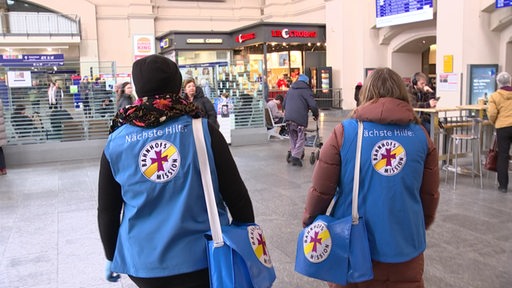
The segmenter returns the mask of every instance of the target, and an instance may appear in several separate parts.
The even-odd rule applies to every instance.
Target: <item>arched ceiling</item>
[[[428,48],[433,44],[436,44],[436,37],[434,36],[427,36],[419,38],[410,41],[397,48],[396,48],[394,52],[405,53],[420,53],[424,51]]]

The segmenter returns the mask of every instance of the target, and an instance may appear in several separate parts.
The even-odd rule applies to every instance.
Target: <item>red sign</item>
[[[256,37],[255,33],[253,32],[254,33],[239,34],[237,38],[236,37],[236,42],[238,43],[242,43],[249,40],[255,39]]]
[[[296,30],[290,30],[287,28],[280,30],[272,30],[271,33],[272,33],[272,37],[281,37],[285,39],[290,38],[315,38],[317,37],[317,33],[316,31]]]

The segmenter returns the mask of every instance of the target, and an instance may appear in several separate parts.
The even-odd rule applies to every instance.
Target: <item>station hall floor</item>
[[[96,223],[98,165],[100,158],[96,159],[8,167],[8,174],[0,177],[0,288],[52,288],[85,287],[89,288],[122,287],[136,287],[125,274],[119,283],[110,283],[104,280],[104,258]],[[441,173],[441,198],[435,223],[427,233],[427,245],[424,278],[426,287],[503,288],[512,287],[512,192],[505,194],[498,191],[494,174],[484,176],[484,189],[480,189],[478,181],[472,182],[471,177],[465,176],[458,177],[457,189],[453,190],[451,180],[446,185]],[[294,264],[297,235],[301,228],[301,219],[306,193],[309,187],[314,166],[306,160],[301,168],[285,163],[288,140],[273,139],[268,144],[237,147],[231,149],[252,198],[257,221],[264,229],[270,253],[277,273],[276,288],[304,287],[327,287],[320,281],[307,278],[294,272]],[[323,110],[320,125],[320,135],[326,140],[334,126],[348,114],[341,110]],[[306,148],[306,156],[311,152],[315,148]]]

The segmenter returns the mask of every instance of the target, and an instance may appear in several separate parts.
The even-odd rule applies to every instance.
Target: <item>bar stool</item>
[[[470,133],[455,133],[450,136],[448,146],[447,157],[445,184],[448,180],[448,174],[452,169],[449,167],[451,151],[454,156],[453,162],[454,182],[453,186],[454,190],[456,189],[457,173],[459,169],[458,164],[458,151],[464,142],[471,145],[471,151],[467,151],[472,154],[472,161],[471,175],[474,182],[474,175],[477,174],[480,176],[480,185],[482,190],[483,188],[482,168],[481,161],[481,150],[480,137],[482,125],[482,119],[478,118],[471,118],[471,129]],[[478,166],[478,173],[477,171],[475,166]]]

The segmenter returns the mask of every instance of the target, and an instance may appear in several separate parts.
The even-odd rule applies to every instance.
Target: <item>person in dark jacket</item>
[[[196,105],[180,96],[182,77],[177,65],[166,57],[154,54],[135,61],[132,68],[133,81],[138,99],[133,105],[121,109],[112,120],[109,137],[101,158],[98,188],[98,220],[100,235],[107,261],[105,276],[108,281],[115,282],[119,280],[119,273],[127,274],[138,287],[195,288],[209,287],[209,277],[205,236],[210,229],[192,128],[192,120],[202,117]],[[219,217],[222,225],[229,225],[228,212],[235,223],[253,223],[255,219],[251,200],[226,142],[219,130],[206,120],[201,119],[209,161]]]
[[[35,127],[34,123],[33,118],[26,113],[26,106],[22,104],[15,105],[15,107],[11,116],[11,121],[14,129],[16,133],[19,137],[26,137],[31,135],[34,131]]]
[[[411,84],[409,85],[408,90],[409,95],[411,104],[414,108],[435,108],[438,102],[439,98],[436,98],[435,91],[430,88],[427,84],[428,78],[424,73],[418,72],[413,75],[411,80]],[[431,128],[431,118],[429,113],[425,113],[421,112],[420,117],[422,124],[429,133]]]
[[[302,166],[302,155],[304,152],[305,140],[305,133],[304,129],[308,126],[308,113],[310,109],[315,121],[318,119],[319,111],[311,89],[309,85],[309,77],[303,74],[300,74],[296,82],[293,83],[287,93],[282,106],[284,112],[285,110],[285,119],[290,141],[290,161],[293,166]]]
[[[134,98],[133,94],[132,93],[132,86],[130,82],[126,81],[121,84],[119,91],[119,95],[117,99],[116,100],[116,112],[120,110],[122,108],[133,104]],[[102,100],[102,107],[104,103],[104,100]]]
[[[193,103],[200,108],[203,113],[203,118],[205,118],[217,128],[221,127],[220,126],[217,120],[217,113],[213,104],[208,98],[206,98],[202,89],[200,86],[196,86],[194,79],[189,79],[184,81],[185,98]]]

